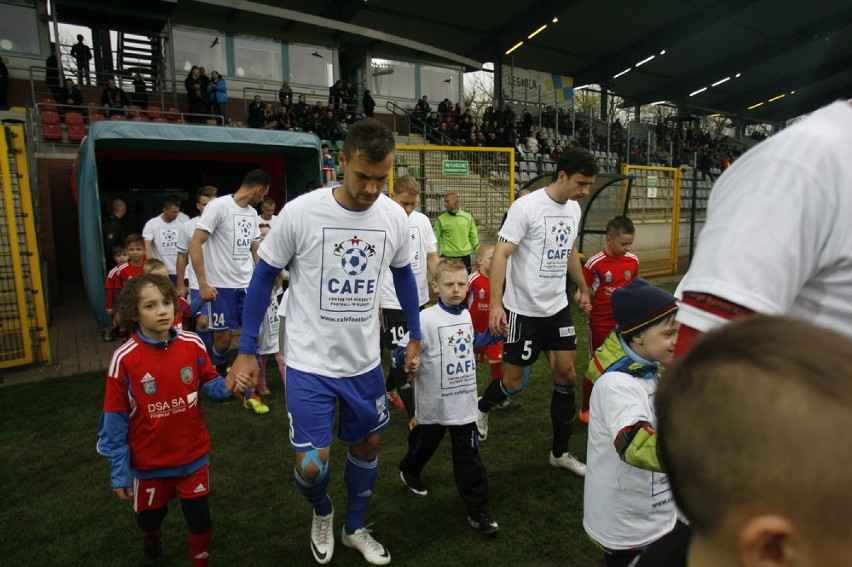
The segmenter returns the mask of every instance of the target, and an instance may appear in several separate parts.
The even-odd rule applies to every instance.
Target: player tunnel
[[[181,198],[183,211],[193,217],[196,213],[194,205],[196,188],[205,185],[217,186],[220,195],[234,193],[249,170],[257,168],[264,170],[271,178],[270,194],[279,208],[287,201],[303,193],[309,182],[320,183],[320,142],[316,136],[302,133],[190,125],[101,121],[93,125],[81,147],[72,176],[72,190],[78,205],[81,264],[85,289],[92,310],[101,323],[107,324],[103,286],[105,270],[101,221],[113,198],[122,198],[127,204],[126,223],[129,231],[139,231],[147,220],[160,213],[164,199],[173,194]]]

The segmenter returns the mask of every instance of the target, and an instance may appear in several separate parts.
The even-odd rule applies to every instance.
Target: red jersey
[[[490,282],[489,278],[477,270],[472,273],[469,277],[469,284],[467,305],[471,316],[474,332],[479,333],[486,331],[489,325],[490,293]]]
[[[103,412],[125,412],[129,414],[127,440],[130,450],[130,467],[142,471],[147,471],[174,467],[190,463],[208,454],[210,450],[210,438],[199,401],[199,390],[202,385],[219,377],[212,365],[200,338],[193,333],[181,331],[167,342],[148,342],[136,334],[114,352],[108,371]]]
[[[609,255],[605,249],[588,259],[583,267],[584,278],[592,293],[592,309],[590,317],[590,326],[594,327],[611,329],[617,326],[612,314],[611,301],[611,295],[617,289],[624,286],[639,275],[639,264],[638,257],[630,253],[620,258],[616,258]]]
[[[106,309],[113,309],[116,304],[115,300],[118,296],[121,290],[129,279],[142,275],[145,261],[143,256],[143,262],[138,266],[134,266],[128,263],[124,263],[110,271],[105,286],[107,288],[106,299]],[[113,274],[114,271],[115,273],[110,289],[110,279]]]

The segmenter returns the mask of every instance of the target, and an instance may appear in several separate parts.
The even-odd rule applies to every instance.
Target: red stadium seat
[[[60,124],[61,121],[59,113],[54,111],[43,111],[40,113],[40,117],[42,124]]]
[[[168,121],[165,117],[161,116],[155,116],[152,120],[152,122],[159,123],[168,123]]]
[[[95,123],[96,122],[100,121],[105,120],[105,116],[103,114],[99,113],[92,113],[89,117],[89,123],[90,125]]]
[[[89,115],[96,114],[103,114],[103,110],[100,108],[100,104],[96,102],[87,102],[83,104],[87,107]]]
[[[87,129],[85,125],[80,125],[74,124],[68,126],[67,132],[69,141],[82,141],[85,137],[87,133]]]
[[[126,121],[127,117],[123,114],[112,114],[110,118],[111,120],[116,121]]]
[[[40,98],[39,101],[39,108],[44,111],[50,111],[57,112],[58,110],[56,105],[57,103],[54,99],[50,98]]]
[[[82,113],[78,112],[75,112],[67,112],[65,116],[65,123],[68,125],[80,125],[84,124],[84,119]]]
[[[141,106],[135,105],[130,105],[126,108],[128,108],[131,118],[135,118],[143,115]]]
[[[153,118],[157,117],[162,116],[162,111],[160,106],[156,105],[147,105],[147,113],[148,117]]]
[[[148,122],[148,118],[144,116],[133,116],[131,120],[133,121],[142,122]]]
[[[63,136],[60,124],[42,124],[42,137],[44,140],[55,141],[63,141]]]

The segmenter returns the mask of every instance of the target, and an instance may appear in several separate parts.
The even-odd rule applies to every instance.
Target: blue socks
[[[349,452],[345,468],[344,479],[348,494],[348,503],[345,522],[345,529],[348,534],[352,534],[357,530],[365,526],[365,513],[371,497],[378,473],[378,457],[368,461],[360,459]]]
[[[313,483],[301,478],[295,467],[294,473],[297,489],[308,501],[313,507],[318,516],[327,516],[333,509],[332,503],[327,494],[327,491],[330,478],[330,474],[327,469],[321,473]]]

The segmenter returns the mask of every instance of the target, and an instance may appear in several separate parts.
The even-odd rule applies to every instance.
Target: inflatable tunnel
[[[303,193],[309,183],[321,183],[320,159],[321,151],[320,141],[314,134],[196,125],[101,121],[92,125],[86,138],[81,145],[72,176],[72,190],[78,206],[82,271],[86,293],[95,317],[104,325],[111,323],[105,312],[104,280],[106,271],[101,223],[103,214],[112,198],[121,197],[128,203],[128,215],[136,203],[139,213],[151,219],[162,210],[156,205],[165,195],[177,194],[187,203],[194,203],[197,188],[204,185],[217,186],[220,195],[233,194],[249,169],[263,169],[272,179],[269,196],[275,199],[278,210],[286,201]]]

